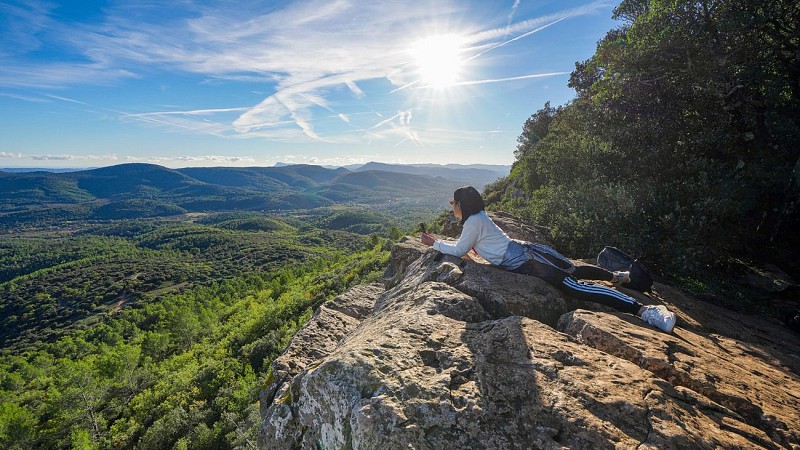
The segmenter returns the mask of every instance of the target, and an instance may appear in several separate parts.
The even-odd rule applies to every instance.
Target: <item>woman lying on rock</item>
[[[484,212],[484,202],[477,190],[470,186],[457,189],[450,203],[456,217],[461,220],[463,228],[460,238],[454,243],[437,240],[433,235],[423,232],[421,236],[422,243],[446,254],[462,257],[471,249],[495,266],[518,273],[539,277],[576,299],[599,303],[636,316],[667,333],[672,332],[677,317],[663,305],[653,306],[642,305],[633,298],[618,291],[598,284],[577,281],[581,279],[609,281],[619,286],[631,282],[629,272],[611,272],[596,266],[576,266],[568,259],[550,247],[540,244],[510,239]]]

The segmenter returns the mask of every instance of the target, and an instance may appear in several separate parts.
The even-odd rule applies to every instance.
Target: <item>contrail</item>
[[[552,73],[533,74],[504,78],[469,81],[466,81],[454,83],[454,86],[462,86],[469,85],[486,84],[500,82],[510,81],[543,77],[556,76],[568,74],[571,72],[550,72]]]
[[[519,7],[521,0],[515,0],[508,17],[507,24],[504,36],[504,38],[507,36],[510,29],[510,26],[517,9]]]
[[[171,126],[175,127],[182,128],[192,131],[198,131],[205,132],[212,135],[224,138],[228,138],[228,136],[212,131],[207,130],[189,126],[184,124],[162,120],[157,119],[149,116],[135,115],[126,114],[126,116],[130,117],[134,120],[162,125]]]
[[[510,43],[526,37],[537,32],[547,28],[557,23],[566,19],[568,17],[563,17],[550,23],[530,31],[522,34],[511,39],[500,43],[485,50],[467,59],[463,62],[469,61],[497,48],[504,46]]]
[[[397,88],[389,92],[388,94],[391,94],[398,91],[403,90],[421,82],[422,80],[420,79],[415,81],[414,81],[403,86]]]
[[[388,123],[392,123],[394,119],[400,116],[401,115],[399,112],[393,116],[378,123],[369,128],[370,129],[374,129]]]
[[[560,22],[569,17],[562,17],[547,24],[495,45],[464,60],[463,62],[467,62],[479,57],[493,50],[506,45],[510,43],[524,38]],[[539,76],[560,75],[564,73],[552,73],[554,74],[534,75],[508,78],[504,79],[478,81],[474,82],[463,82],[452,84],[455,86],[473,84],[480,84],[494,82],[515,80],[516,79],[533,78]],[[388,92],[390,94],[409,88],[423,81],[419,79]],[[521,0],[516,0],[509,18],[509,23],[507,29],[510,27],[510,23],[513,15]]]
[[[70,102],[74,103],[88,106],[92,106],[87,103],[75,100],[68,98],[50,94],[43,94],[44,96],[63,101]]]
[[[250,108],[244,107],[235,107],[233,108],[227,108],[205,109],[182,111],[167,111],[155,112],[141,113],[127,114],[131,117],[139,117],[153,115],[205,115],[223,112],[235,112],[248,110]]]

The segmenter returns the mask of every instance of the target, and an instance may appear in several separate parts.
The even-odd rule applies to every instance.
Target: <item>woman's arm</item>
[[[460,238],[454,243],[450,243],[440,240],[436,240],[433,244],[433,248],[443,253],[459,257],[466,255],[475,245],[479,237],[480,232],[477,220],[470,220],[472,217],[465,222]]]

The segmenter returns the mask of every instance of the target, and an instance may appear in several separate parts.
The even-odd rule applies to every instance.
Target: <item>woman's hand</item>
[[[434,236],[426,232],[423,232],[420,236],[421,241],[424,245],[431,246],[434,244],[435,240],[436,240]]]

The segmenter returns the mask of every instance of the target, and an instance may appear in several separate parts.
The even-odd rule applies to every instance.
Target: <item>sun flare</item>
[[[418,41],[410,50],[411,54],[418,69],[420,80],[426,86],[437,88],[444,88],[452,86],[459,81],[464,63],[462,57],[463,49],[463,39],[455,35],[437,35]]]

